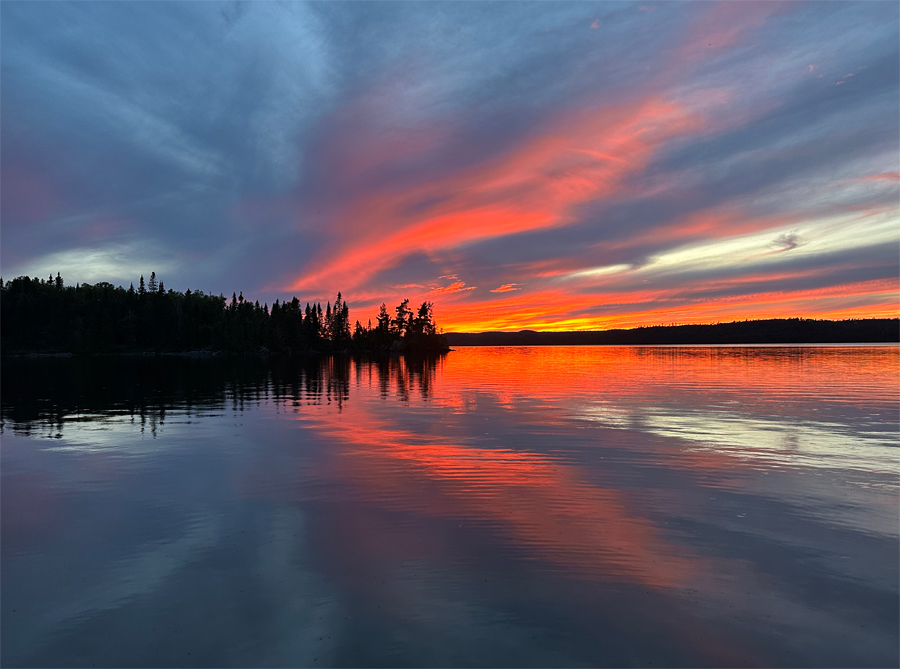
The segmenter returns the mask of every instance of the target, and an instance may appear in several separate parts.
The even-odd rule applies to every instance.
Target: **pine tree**
[[[390,330],[391,318],[386,309],[386,306],[383,302],[379,309],[379,313],[376,320],[378,324],[377,327],[378,331],[386,334]]]
[[[323,336],[325,339],[332,340],[333,320],[330,300],[327,304],[325,315],[324,326],[322,330]]]
[[[418,333],[430,335],[435,333],[435,325],[433,319],[433,303],[427,302],[422,303],[414,320],[414,330]]]
[[[146,291],[144,279],[143,275],[140,276],[138,292],[141,296],[145,295]]]
[[[409,300],[405,299],[395,309],[397,315],[394,321],[396,331],[401,337],[404,336],[409,329],[412,319],[412,311],[408,308]]]
[[[157,292],[158,286],[155,271],[151,272],[151,273],[147,288],[149,292],[153,293]]]

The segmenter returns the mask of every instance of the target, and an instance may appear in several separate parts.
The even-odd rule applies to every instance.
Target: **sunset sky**
[[[568,3],[564,2],[97,3],[3,2],[0,29],[0,258],[4,279],[61,273],[67,283],[107,281],[125,286],[155,271],[169,289],[242,294],[261,303],[298,296],[302,302],[331,300],[341,290],[355,320],[373,318],[380,303],[433,301],[439,327],[452,330],[586,329],[774,317],[896,317],[900,311],[900,5],[895,2]]]

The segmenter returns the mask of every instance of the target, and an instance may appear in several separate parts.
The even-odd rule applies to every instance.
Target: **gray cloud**
[[[458,175],[502,159],[552,131],[567,111],[609,109],[646,99],[683,100],[707,109],[705,126],[669,139],[654,149],[646,166],[629,172],[616,193],[574,206],[565,226],[508,235],[412,255],[379,275],[372,285],[429,285],[437,276],[456,271],[469,286],[536,285],[525,269],[541,263],[577,268],[622,263],[640,266],[686,240],[658,234],[659,229],[718,208],[741,213],[728,226],[759,216],[788,221],[770,234],[775,247],[794,250],[802,239],[784,231],[795,218],[812,220],[834,211],[884,208],[897,199],[895,182],[865,189],[851,185],[852,179],[896,168],[899,138],[897,6],[887,3],[742,6],[770,14],[739,37],[727,37],[734,24],[709,20],[709,4],[661,2],[645,13],[638,5],[597,3],[69,3],[6,4],[0,32],[3,274],[74,256],[71,280],[77,280],[77,256],[121,259],[118,265],[147,273],[151,261],[167,263],[167,286],[228,292],[237,289],[269,302],[323,253],[335,253],[354,232],[333,225],[336,208],[427,184],[447,183],[449,191],[411,206],[427,213],[451,198]],[[699,56],[683,57],[686,35],[706,39],[700,29],[717,32]],[[815,261],[825,267],[835,259],[822,253]]]

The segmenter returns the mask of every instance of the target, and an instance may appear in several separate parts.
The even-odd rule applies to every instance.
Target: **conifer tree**
[[[386,305],[382,303],[379,310],[379,313],[376,320],[378,324],[377,327],[378,331],[387,334],[390,329],[391,318],[386,309]]]
[[[405,299],[395,309],[397,315],[394,320],[394,324],[397,334],[403,337],[406,333],[411,325],[412,313],[408,306],[409,300]]]
[[[333,322],[332,321],[332,314],[331,305],[330,301],[327,303],[323,327],[322,330],[322,335],[325,339],[329,340],[331,339]]]

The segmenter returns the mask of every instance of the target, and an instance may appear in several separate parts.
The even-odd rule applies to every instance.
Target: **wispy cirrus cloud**
[[[299,293],[303,300],[326,300],[340,289],[362,321],[384,301],[431,300],[446,329],[574,328],[781,314],[802,316],[897,313],[900,125],[898,7],[889,3],[823,4],[724,2],[636,5],[546,4],[527,12],[506,3],[447,5],[438,23],[427,4],[250,4],[241,12],[217,3],[69,5],[10,4],[0,27],[3,264],[5,276],[65,262],[69,280],[97,280],[97,271],[128,272],[131,249],[152,249],[169,288],[197,287],[227,294],[236,289],[269,302]]]

